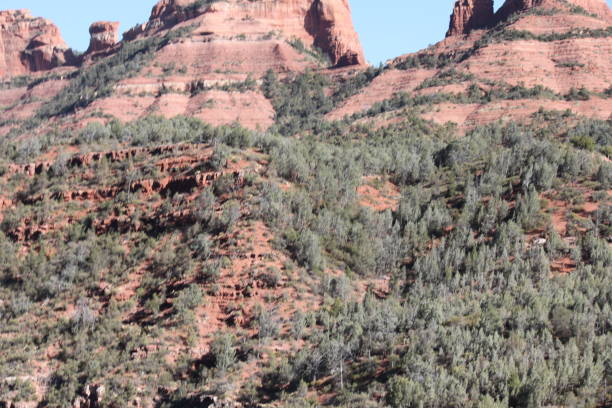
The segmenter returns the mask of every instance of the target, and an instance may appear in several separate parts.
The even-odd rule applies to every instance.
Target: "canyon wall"
[[[61,37],[58,27],[48,20],[41,18],[35,18],[26,10],[9,10],[0,12],[0,78],[18,75],[23,75],[33,72],[51,69],[55,67],[74,62],[74,56]]]
[[[475,29],[480,29],[486,27],[494,22],[494,7],[493,0],[457,0],[455,4],[448,31],[447,36],[466,34]]]
[[[259,40],[267,38],[290,40],[298,39],[307,47],[317,47],[328,55],[333,66],[342,66],[362,64],[366,63],[362,47],[353,25],[350,6],[348,0],[265,0],[244,2],[239,0],[231,0],[220,2],[210,2],[200,6],[189,0],[161,0],[154,6],[148,22],[133,28],[124,34],[124,39],[128,41],[157,33],[188,20],[198,26],[197,31],[206,34],[216,41],[235,40],[237,36],[243,40]]]

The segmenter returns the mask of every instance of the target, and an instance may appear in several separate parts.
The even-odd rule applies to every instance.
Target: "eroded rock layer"
[[[87,53],[95,53],[110,50],[118,41],[118,30],[120,23],[118,22],[112,22],[102,21],[93,23],[90,27],[89,30],[91,36],[90,43]]]
[[[542,6],[553,8],[558,7],[562,7],[566,8],[570,7],[579,7],[581,11],[586,11],[587,13],[591,13],[610,22],[612,21],[612,14],[605,0],[569,0],[565,1],[553,0],[507,0],[495,15],[497,20],[504,20],[514,13],[528,10],[535,7]]]
[[[447,36],[466,34],[475,29],[485,28],[494,22],[494,9],[493,0],[457,0],[455,4],[448,31]]]
[[[124,34],[125,40],[131,40],[167,29],[188,20],[197,25],[196,33],[205,34],[213,41],[233,41],[299,40],[307,47],[318,47],[330,58],[332,65],[341,66],[365,64],[365,57],[357,34],[353,26],[348,0],[266,0],[243,2],[238,0],[194,2],[187,0],[162,0],[154,6],[148,23],[133,28]]]
[[[551,9],[569,10],[575,13],[591,14],[608,22],[612,22],[612,13],[605,0],[569,0],[565,1],[553,0],[507,0],[495,14],[493,0],[457,0],[451,17],[447,37],[467,34],[473,30],[490,27],[509,18],[512,14],[527,11],[536,7],[545,7]]]
[[[74,56],[61,37],[58,27],[48,20],[41,18],[35,18],[26,10],[9,10],[0,12],[0,77],[19,75],[50,69],[55,67],[74,62]]]

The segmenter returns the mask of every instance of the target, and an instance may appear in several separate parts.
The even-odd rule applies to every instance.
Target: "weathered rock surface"
[[[311,7],[306,24],[306,28],[310,34],[314,37],[314,45],[324,51],[330,58],[334,66],[345,66],[365,64],[365,59],[361,45],[358,36],[353,27],[350,6],[347,0],[315,0]]]
[[[507,0],[495,15],[497,20],[504,20],[514,13],[531,9],[532,8],[540,6],[544,6],[552,8],[557,7],[567,8],[569,6],[578,6],[588,12],[596,15],[607,20],[608,22],[612,22],[612,13],[605,0],[568,0],[562,2],[558,0]]]
[[[48,20],[41,18],[35,18],[26,10],[0,11],[0,77],[6,77],[27,74],[33,72],[47,70],[62,65],[74,63],[74,56],[61,37],[58,27]]]
[[[90,35],[91,35],[89,49],[88,47],[87,54],[94,53],[103,52],[113,48],[118,41],[118,31],[120,23],[116,22],[100,21],[102,22],[96,22],[91,25],[89,29]]]
[[[185,0],[161,0],[154,6],[148,23],[133,28],[124,34],[125,40],[131,40],[170,28],[188,20],[190,24],[197,24],[194,35],[206,36],[208,42],[240,41],[284,43],[288,40],[298,39],[307,47],[316,47],[322,50],[330,59],[333,66],[341,66],[365,64],[365,57],[357,34],[353,26],[350,7],[348,0],[264,0],[243,2],[238,0],[230,0],[222,2],[209,2],[197,7],[193,1]]]
[[[495,14],[493,0],[457,0],[451,18],[448,31],[446,37],[467,34],[472,30],[485,28],[493,26],[499,22],[505,20],[513,14],[522,11],[527,11],[533,8],[538,7],[556,8],[562,10],[572,10],[577,11],[576,7],[582,8],[581,9],[608,22],[612,22],[612,13],[605,0],[569,0],[565,1],[553,0],[507,0]]]
[[[485,28],[493,23],[495,19],[494,14],[494,7],[493,0],[457,0],[455,4],[448,31],[446,37],[450,36],[466,34],[475,29]]]
[[[544,87],[556,93],[558,98],[525,98],[519,101],[501,100],[484,103],[440,103],[432,109],[422,108],[421,117],[442,123],[449,121],[457,123],[461,129],[468,129],[502,119],[526,120],[541,107],[553,110],[570,110],[581,116],[604,119],[610,116],[610,98],[599,98],[594,95],[587,101],[567,101],[562,97],[577,89],[584,88],[594,93],[602,93],[612,85],[612,39],[608,37],[567,38],[554,41],[540,41],[536,39],[519,39],[493,41],[485,46],[472,48],[485,32],[477,32],[466,38],[461,36],[483,24],[492,27],[499,17],[499,12],[489,24],[481,23],[474,25],[465,24],[476,11],[476,0],[459,0],[456,4],[447,39],[421,52],[422,55],[435,55],[456,60],[451,67],[473,79],[434,86],[429,85],[423,89],[417,89],[426,80],[450,68],[427,68],[421,67],[386,70],[359,93],[347,99],[327,115],[327,119],[339,119],[357,112],[362,112],[400,92],[423,94],[440,92],[464,94],[470,83],[489,83],[506,84],[511,86]],[[525,11],[533,7],[555,8],[558,12],[552,13],[523,13],[508,28],[538,35],[573,33],[588,29],[593,30],[606,29],[610,24],[606,16],[610,12],[605,2],[597,0],[563,2],[558,0],[507,0],[505,7],[513,5]],[[401,119],[399,111],[396,118],[393,113],[377,115],[376,123],[383,125]],[[416,56],[409,55],[398,58],[391,66]],[[571,6],[581,6],[587,13]],[[454,58],[463,54],[466,58]]]

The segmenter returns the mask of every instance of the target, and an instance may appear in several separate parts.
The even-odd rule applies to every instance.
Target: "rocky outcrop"
[[[499,20],[504,20],[516,12],[525,11],[535,7],[540,6],[547,2],[547,0],[507,0],[498,11],[496,14],[496,18]]]
[[[72,52],[67,46],[61,37],[58,27],[46,19],[32,17],[28,10],[9,10],[0,12],[0,77],[7,77],[27,74],[32,72],[48,70],[63,65],[71,65],[75,63],[75,58]]]
[[[503,21],[516,12],[525,11],[538,6],[546,6],[551,8],[556,7],[566,8],[569,6],[577,6],[588,12],[598,16],[609,22],[612,22],[612,13],[605,0],[568,0],[564,1],[554,0],[506,0],[506,1],[496,14],[497,21]]]
[[[314,45],[326,53],[330,58],[333,65],[338,66],[360,65],[366,63],[363,51],[358,36],[353,27],[350,6],[347,0],[315,0],[312,5],[306,20],[306,28],[314,38]]]
[[[91,38],[89,47],[86,54],[104,52],[113,48],[118,43],[118,30],[120,23],[116,22],[101,21],[93,23],[90,27],[89,30]]]
[[[604,19],[609,23],[612,23],[612,11],[605,0],[569,0],[569,2],[576,5],[581,7],[591,13],[595,14]]]
[[[457,0],[455,4],[448,31],[446,37],[457,35],[461,35],[466,34],[475,29],[485,28],[491,25],[494,21],[494,7],[493,0]]]
[[[124,39],[130,41],[140,37],[153,35],[188,20],[197,26],[194,32],[206,36],[209,41],[237,41],[261,41],[265,39],[285,42],[289,40],[299,39],[306,47],[317,47],[329,56],[332,65],[341,66],[365,64],[365,56],[357,34],[353,26],[350,6],[348,0],[271,0],[245,1],[237,0],[198,2],[187,0],[160,0],[153,8],[149,21],[145,24],[134,27],[124,34]]]
[[[208,7],[196,7],[197,0],[159,0],[152,9],[149,22],[135,26],[123,34],[124,41],[131,41],[144,34],[149,35],[161,30],[170,28],[182,22],[195,17],[199,14],[208,10]],[[209,1],[210,5],[215,1]]]
[[[612,13],[605,0],[569,0],[565,1],[555,0],[507,0],[495,14],[493,0],[457,0],[455,4],[448,31],[446,37],[466,34],[475,29],[480,29],[490,27],[501,21],[505,20],[513,14],[518,12],[527,11],[536,7],[541,7],[556,8],[562,10],[570,9],[573,7],[579,7],[583,10],[607,21],[612,23]]]

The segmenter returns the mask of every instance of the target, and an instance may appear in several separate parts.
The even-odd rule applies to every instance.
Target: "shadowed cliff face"
[[[58,27],[46,19],[32,17],[27,10],[9,10],[0,12],[0,77],[22,75],[31,72],[46,70],[72,62],[74,58],[72,53],[68,48],[61,37]]]
[[[494,20],[494,9],[493,0],[457,0],[455,4],[448,31],[447,36],[466,34],[473,29],[477,29],[484,28],[491,24]]]
[[[362,48],[357,35],[353,28],[350,7],[347,0],[317,0],[313,2],[306,19],[305,29],[314,37],[314,45],[324,51],[330,58],[334,66],[345,66],[365,64],[365,59]]]

